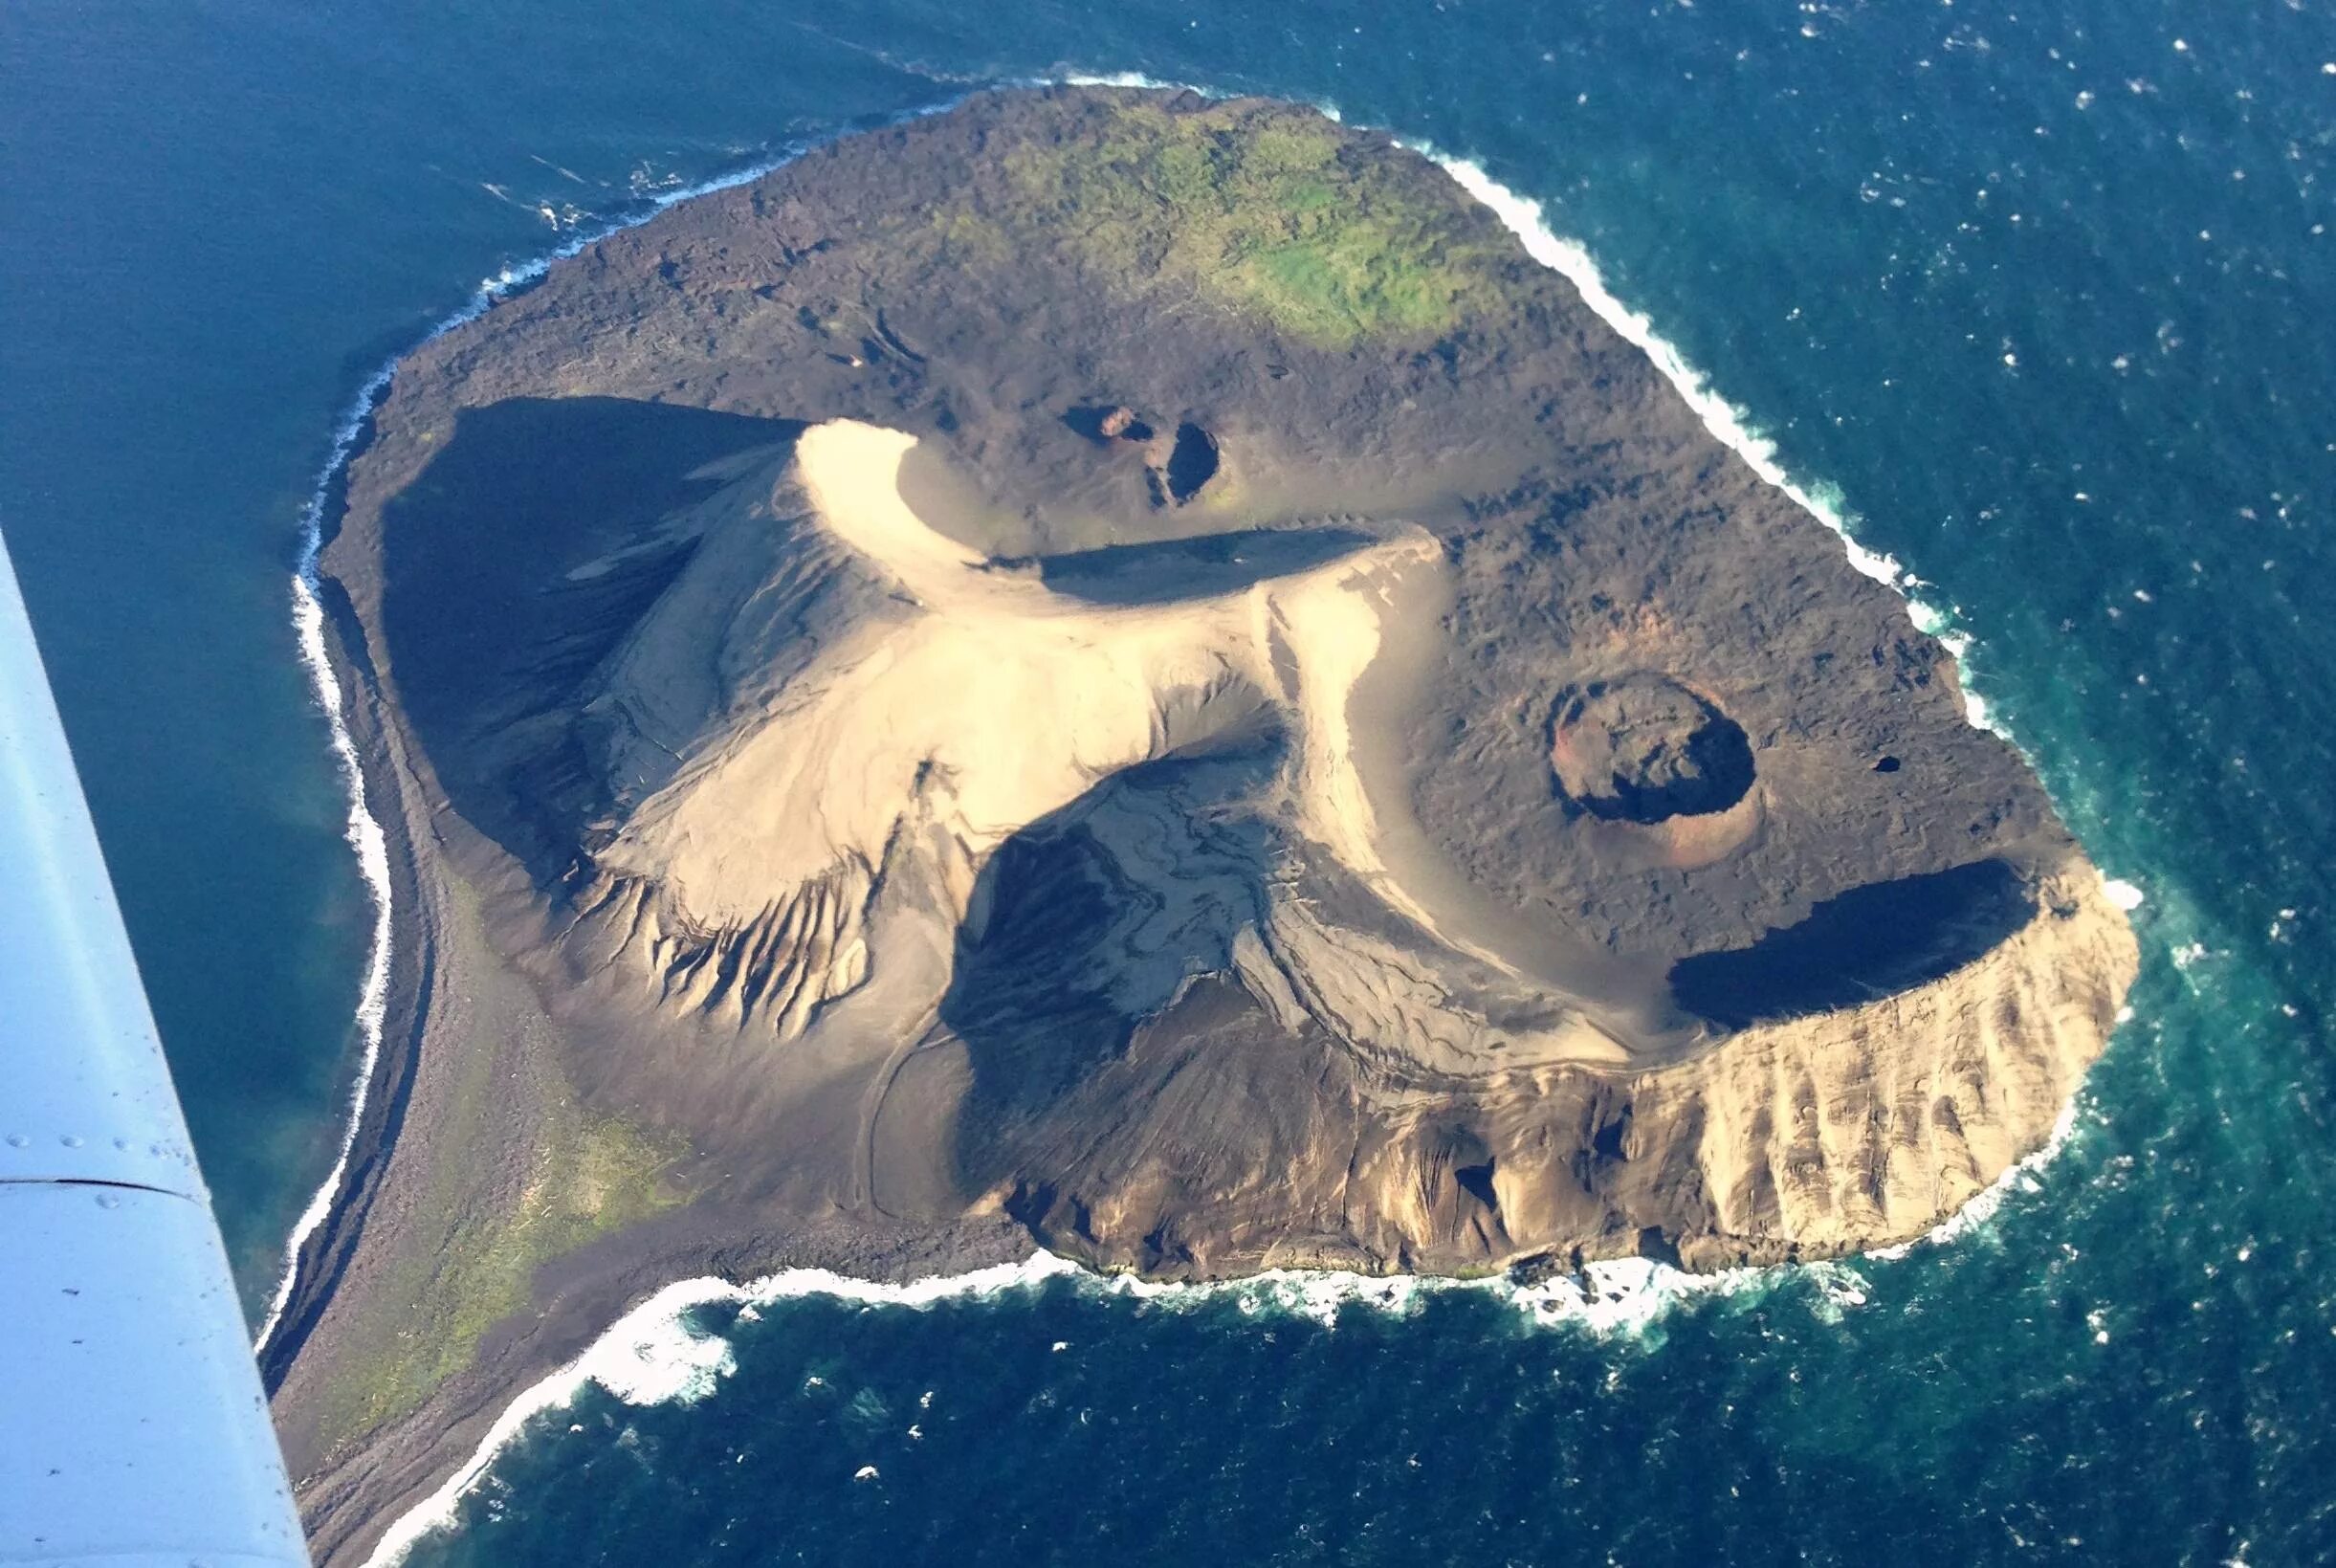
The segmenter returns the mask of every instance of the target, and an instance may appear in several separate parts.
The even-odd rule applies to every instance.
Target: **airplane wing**
[[[6,548],[0,545],[0,1564],[105,1564],[109,1568],[251,1568],[309,1562],[224,1250]]]

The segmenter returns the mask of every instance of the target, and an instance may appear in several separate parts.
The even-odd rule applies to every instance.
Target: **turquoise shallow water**
[[[478,279],[639,200],[996,80],[1109,70],[1306,98],[1479,162],[1591,251],[1613,288],[1775,439],[1791,473],[1829,487],[1972,638],[1972,677],[2106,867],[2143,885],[2144,980],[2061,1157],[1975,1235],[1861,1270],[1866,1301],[1845,1307],[1807,1278],[1676,1307],[1638,1336],[1536,1327],[1490,1297],[1438,1297],[1403,1315],[1149,1306],[1064,1285],[915,1311],[813,1300],[703,1312],[738,1366],[699,1403],[637,1406],[596,1391],[507,1456],[427,1560],[485,1562],[1232,1560],[1290,1562],[1811,1560],[2311,1562],[2336,1557],[2336,1175],[2325,868],[2336,855],[2329,511],[2336,490],[2335,218],[2336,23],[2324,5],[1616,5],[951,6],[853,0],[804,23],[777,7],[348,6],[316,13],[219,0],[167,11],[0,11],[0,502],[250,1300],[264,1299],[283,1233],[331,1158],[369,917],[285,614],[298,516],[341,409],[374,365],[466,299]]]

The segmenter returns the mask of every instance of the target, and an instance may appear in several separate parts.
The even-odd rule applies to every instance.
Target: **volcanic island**
[[[947,112],[856,135],[599,241],[400,363],[347,475],[321,576],[338,673],[391,856],[395,939],[386,1033],[347,1175],[263,1356],[280,1429],[320,1560],[350,1563],[463,1460],[505,1403],[667,1283],[815,1264],[879,1280],[958,1271],[1049,1250],[1095,1269],[1197,1280],[1281,1268],[1462,1274],[1650,1255],[1691,1270],[1836,1256],[1922,1234],[2041,1144],[2112,1028],[2137,963],[2128,925],[2016,750],[1968,720],[1951,656],[1825,527],[1716,438],[1657,368],[1426,157],[1301,106],[1127,88],[978,94]]]

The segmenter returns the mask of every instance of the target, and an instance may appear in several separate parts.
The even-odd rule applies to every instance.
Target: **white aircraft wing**
[[[10,562],[0,546],[0,1564],[105,1564],[109,1568],[241,1568],[308,1562],[225,1253]]]

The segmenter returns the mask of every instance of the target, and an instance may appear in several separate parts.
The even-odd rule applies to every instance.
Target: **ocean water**
[[[198,0],[172,8],[0,7],[0,504],[254,1321],[266,1309],[284,1238],[336,1155],[374,916],[344,831],[348,806],[291,622],[302,511],[348,406],[376,367],[497,276],[655,197],[997,81],[1116,73],[1312,99],[1469,163],[1581,249],[1613,295],[1769,441],[1779,470],[1918,581],[1909,590],[1959,639],[1984,717],[2024,746],[2097,859],[2142,891],[2143,979],[2058,1153],[1951,1240],[1838,1270],[1777,1272],[1679,1294],[1658,1280],[1591,1312],[1482,1289],[1361,1293],[1304,1280],[1202,1295],[1132,1295],[1043,1269],[909,1301],[785,1286],[643,1325],[488,1465],[414,1563],[1115,1562],[2315,1562],[2336,1550],[2336,1147],[2327,867],[2336,862],[2336,14],[2318,3],[1522,4],[1021,5],[284,5]]]

